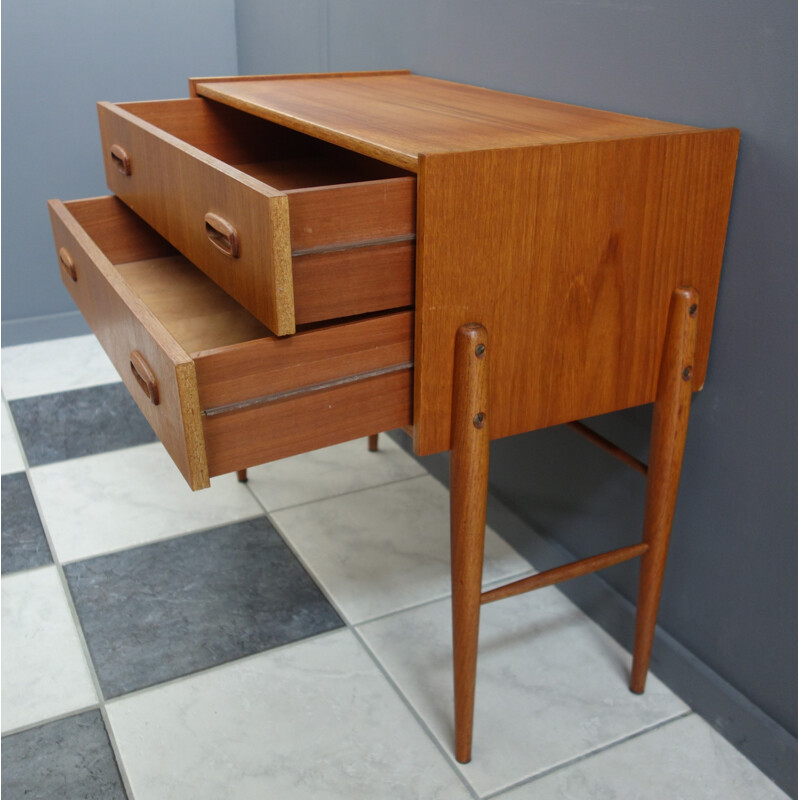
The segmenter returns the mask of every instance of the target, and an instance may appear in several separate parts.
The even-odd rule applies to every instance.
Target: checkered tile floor
[[[130,798],[135,800],[225,798],[460,799],[496,797],[512,800],[631,798],[780,798],[783,794],[651,675],[644,697],[626,691],[627,654],[553,588],[486,606],[482,616],[474,756],[471,765],[457,765],[452,753],[447,493],[386,435],[377,454],[358,441],[252,469],[246,486],[225,475],[200,494],[190,492],[124,390],[92,336],[13,347],[2,350],[2,788],[3,798]],[[491,529],[487,534],[486,583],[531,573],[532,567]]]

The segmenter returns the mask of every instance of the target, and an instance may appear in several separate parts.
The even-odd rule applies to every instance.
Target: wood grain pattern
[[[415,247],[413,241],[393,244],[348,249],[343,251],[313,254],[293,258],[293,263],[296,321],[298,325],[322,320],[359,315],[365,313],[414,306],[414,263]]]
[[[151,258],[116,265],[118,271],[187,352],[191,354],[262,338],[274,339],[268,329],[182,256],[177,255]],[[344,253],[310,255],[296,259],[295,277],[299,324],[360,315],[371,312],[412,306],[414,278],[413,263],[413,242],[381,247],[358,248]],[[367,322],[364,327],[367,340],[376,323]],[[409,329],[406,339],[410,342],[412,333]],[[407,313],[403,319],[411,320],[413,316]],[[413,360],[413,352],[405,360]]]
[[[120,109],[202,151],[212,157],[233,165],[240,163],[260,162],[280,154],[281,159],[300,159],[325,147],[322,143],[265,120],[256,118],[229,107],[200,98],[114,103],[113,107]]]
[[[195,354],[202,409],[208,409],[273,394],[298,387],[315,384],[384,367],[412,362],[413,356],[413,315],[410,311],[391,314],[304,331],[288,338],[263,338],[232,347],[223,347]]]
[[[182,256],[175,256],[143,260],[116,265],[118,272],[187,353],[191,356],[196,352],[272,336],[268,329]]]
[[[196,88],[199,83],[228,82],[233,80],[238,81],[290,80],[302,80],[310,78],[337,78],[356,75],[363,76],[398,75],[410,74],[410,70],[381,70],[377,71],[306,73],[298,73],[282,75],[273,75],[224,76],[189,78],[189,90],[192,97],[198,96]]]
[[[238,169],[282,191],[305,188],[317,187],[402,177],[414,177],[405,171],[390,165],[312,139],[314,148],[307,147],[301,156],[276,158],[250,163],[233,162]],[[300,134],[281,129],[299,138]],[[413,200],[414,190],[412,185],[410,192]]]
[[[468,763],[471,756],[482,574],[488,485],[490,428],[493,421],[493,410],[489,402],[489,339],[485,328],[477,324],[464,324],[455,335],[452,413],[452,436],[450,460],[450,511],[454,686],[455,708],[455,755],[459,762]]]
[[[116,197],[105,196],[78,200],[68,201],[69,213],[92,240],[112,264],[177,255],[175,249]]]
[[[408,424],[411,414],[412,370],[405,370],[366,380],[230,413],[206,418],[205,433],[210,472],[213,476],[369,435],[373,430],[387,430]]]
[[[699,390],[705,376],[738,142],[737,130],[721,130],[541,147],[424,156],[419,173],[415,378],[415,452],[424,455],[447,449],[450,443],[450,398],[452,390],[452,340],[460,325],[476,320],[488,329],[494,348],[490,388],[493,407],[492,438],[497,438],[654,401],[671,291],[678,285],[695,285],[704,300],[693,386]]]
[[[688,428],[692,391],[692,373],[697,368],[696,347],[701,321],[706,309],[704,301],[701,309],[698,293],[694,288],[684,287],[675,290],[672,295],[660,369],[657,398],[653,410],[643,541],[649,547],[641,561],[632,672],[630,686],[634,693],[644,692],[655,628]]]
[[[292,249],[296,252],[339,244],[381,240],[411,235],[415,233],[416,183],[415,177],[397,177],[384,180],[299,190],[286,190],[289,203]]]
[[[209,482],[194,365],[189,356],[121,277],[108,259],[71,214],[69,205],[53,200],[48,203],[57,250],[64,246],[73,257],[78,273],[78,281],[64,280],[65,285],[119,373],[138,406],[193,489],[206,488]],[[152,371],[158,386],[159,404],[155,406],[142,390],[130,368],[132,350],[140,352]],[[95,203],[98,207],[97,218],[114,215],[115,198],[100,198]],[[87,213],[87,200],[77,205],[83,213]]]
[[[302,80],[277,76],[266,79],[197,81],[193,85],[198,94],[285,126],[415,172],[420,153],[436,153],[505,147],[534,146],[565,142],[609,139],[692,130],[696,128],[489,90],[410,74],[354,74],[335,76],[303,76]]]
[[[108,186],[127,204],[175,246],[181,252],[279,336],[295,331],[287,198],[284,194],[246,175],[121,108],[99,103],[98,110]],[[238,231],[241,250],[239,257],[233,260],[213,245],[205,233],[204,217],[209,212],[216,213],[230,222]],[[114,142],[121,143],[131,156],[132,174],[124,177],[110,162],[109,149]]]

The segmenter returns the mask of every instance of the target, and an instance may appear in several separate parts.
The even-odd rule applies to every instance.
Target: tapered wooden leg
[[[460,327],[456,336],[454,374],[450,466],[450,504],[453,644],[456,759],[465,764],[471,757],[472,735],[485,523],[488,482],[489,447],[488,416],[488,366],[487,331],[481,325],[472,324]]]
[[[378,440],[379,434],[373,434],[368,437],[368,450],[371,452],[376,452],[378,449]]]
[[[239,482],[247,482],[248,478],[247,477],[247,471],[248,470],[244,469],[242,470],[238,470],[236,474]]]
[[[641,561],[631,686],[632,692],[643,693],[648,671],[665,565],[680,477],[690,410],[697,328],[698,296],[694,289],[683,288],[673,291],[652,424],[643,538],[648,548]]]

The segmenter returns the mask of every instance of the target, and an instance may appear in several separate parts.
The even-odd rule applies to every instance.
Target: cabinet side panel
[[[705,376],[738,144],[738,131],[720,130],[528,148],[430,155],[420,158],[415,353],[415,451],[424,455],[449,448],[454,336],[459,326],[474,321],[487,327],[492,354],[489,424],[493,439],[653,401],[670,297],[676,286],[693,285],[700,294],[698,349],[693,386],[701,389]]]

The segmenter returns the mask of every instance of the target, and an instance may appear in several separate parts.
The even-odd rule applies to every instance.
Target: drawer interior
[[[268,329],[174,249],[171,245],[112,197],[68,202],[67,207],[80,226],[100,248],[118,273],[190,356],[215,348],[273,336]]]
[[[276,336],[264,325],[114,197],[72,201],[65,205],[79,225],[99,247],[120,276],[162,324],[185,352],[195,360],[212,355],[214,350],[250,342],[269,340],[276,343],[287,340]],[[305,324],[298,327],[298,335],[353,322],[388,316],[385,312]],[[401,313],[410,309],[396,309]]]
[[[221,104],[200,97],[176,100],[122,103],[119,107],[208,154],[286,193],[305,188],[370,181],[414,175],[399,168],[330,144]]]

